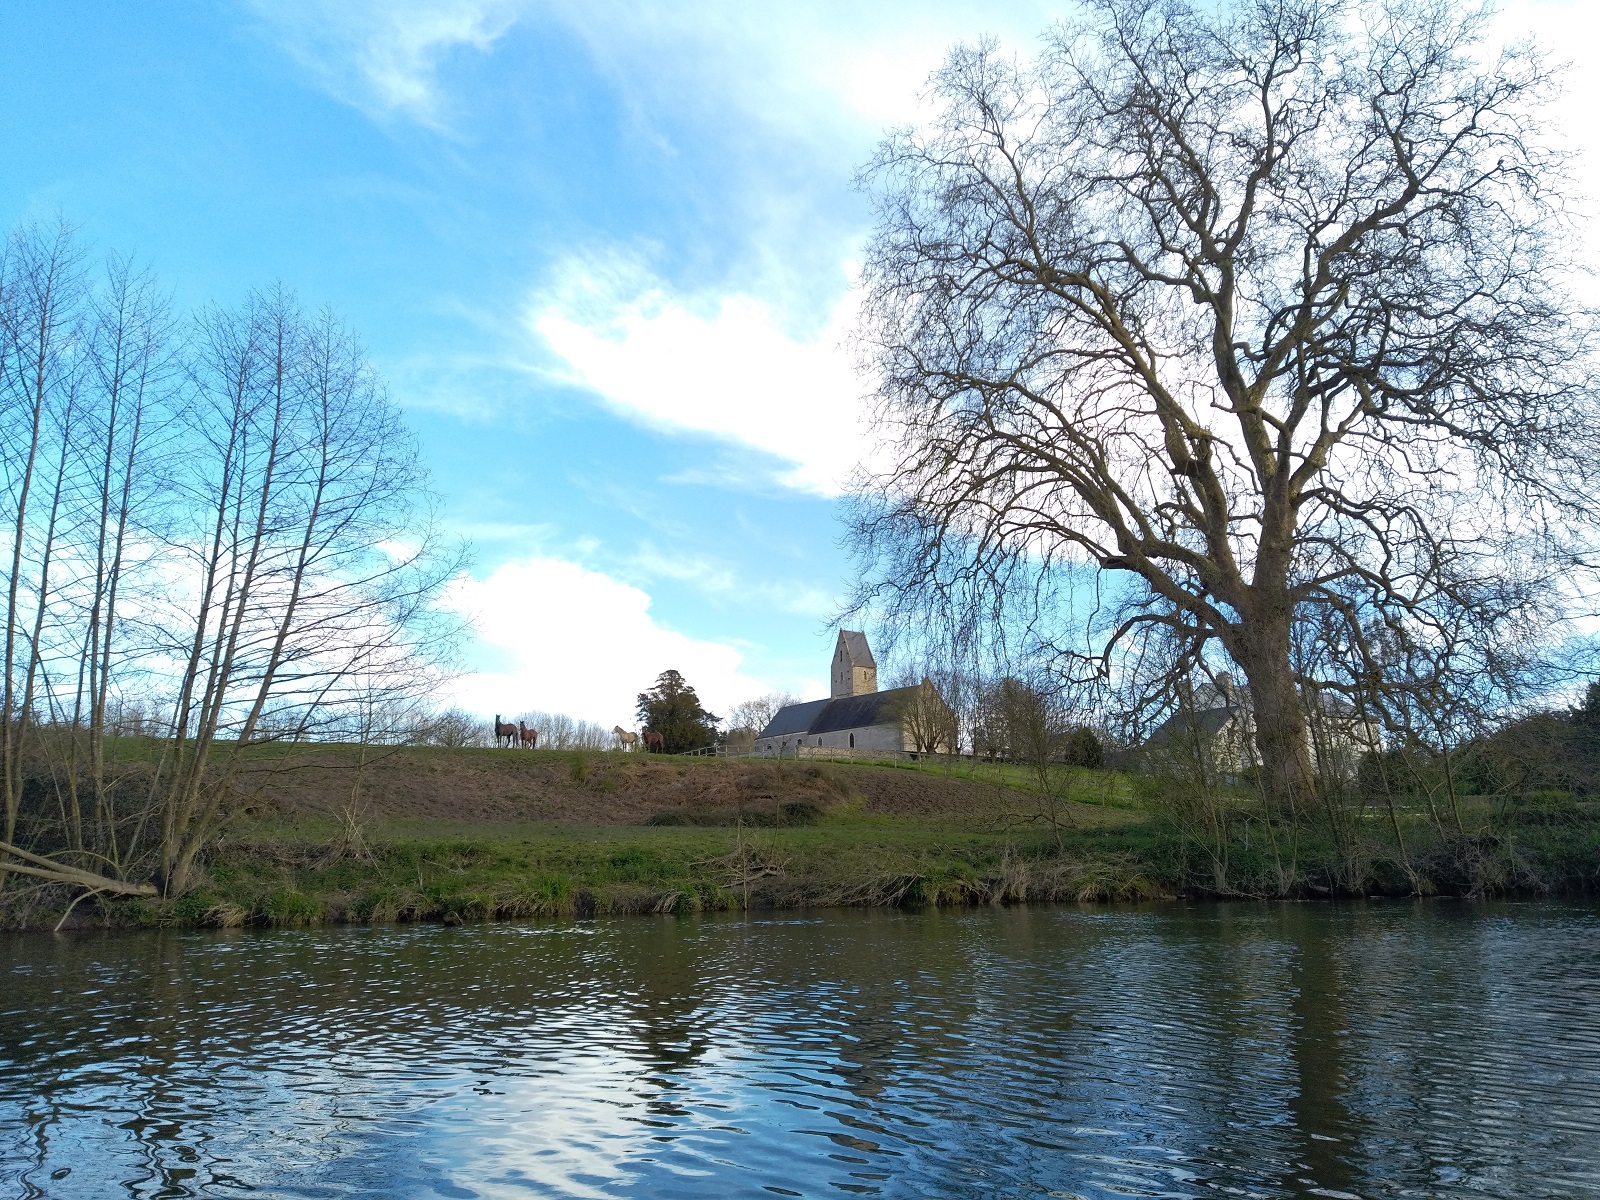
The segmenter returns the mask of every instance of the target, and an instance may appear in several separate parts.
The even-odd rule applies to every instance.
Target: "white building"
[[[831,697],[782,708],[756,736],[754,754],[781,757],[831,753],[943,753],[952,748],[955,720],[930,680],[907,687],[878,691],[875,663],[863,632],[841,630],[830,671]]]
[[[1191,771],[1199,766],[1209,775],[1233,779],[1246,773],[1257,762],[1253,704],[1249,689],[1234,686],[1229,675],[1221,674],[1214,685],[1206,682],[1193,690],[1192,701],[1157,728],[1136,752],[1148,766],[1180,766]],[[1349,701],[1327,692],[1307,692],[1304,699],[1314,769],[1323,775],[1351,779],[1362,754],[1381,745],[1377,724],[1361,718]]]

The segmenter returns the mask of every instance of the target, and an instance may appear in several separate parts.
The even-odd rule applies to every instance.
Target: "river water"
[[[633,918],[574,923],[9,937],[0,953],[0,1196],[522,1197],[526,1196],[1261,1197],[1519,1197],[1600,1195],[1600,918],[1592,904],[1412,904],[1005,909],[951,912],[840,912],[743,918]]]

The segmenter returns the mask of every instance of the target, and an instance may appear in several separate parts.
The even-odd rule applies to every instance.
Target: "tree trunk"
[[[1241,643],[1234,655],[1246,674],[1251,693],[1256,744],[1263,770],[1262,786],[1270,809],[1295,814],[1314,798],[1317,791],[1304,706],[1290,658],[1289,620],[1286,616],[1255,622],[1241,630]]]

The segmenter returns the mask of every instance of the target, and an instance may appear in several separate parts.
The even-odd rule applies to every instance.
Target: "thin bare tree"
[[[768,725],[780,709],[802,702],[799,697],[787,692],[771,692],[734,705],[730,711],[729,724],[730,730],[747,730],[757,735]]]
[[[277,290],[256,297],[240,312],[210,312],[203,322],[203,351],[195,370],[197,443],[211,452],[197,457],[189,485],[191,514],[205,521],[182,546],[192,557],[195,591],[184,597],[190,632],[171,648],[182,655],[169,758],[161,777],[161,877],[169,894],[190,887],[195,860],[225,818],[248,747],[286,735],[305,737],[343,702],[367,704],[375,674],[409,678],[408,662],[428,634],[428,601],[458,564],[438,555],[430,537],[415,542],[417,528],[427,528],[425,480],[410,440],[353,336],[328,313],[307,319],[290,294]]]
[[[90,427],[85,438],[88,509],[84,540],[92,567],[84,586],[87,594],[72,711],[72,740],[64,769],[74,814],[80,809],[80,730],[93,806],[97,845],[112,864],[120,863],[116,818],[111,808],[106,751],[109,712],[121,638],[119,601],[129,599],[126,577],[130,550],[140,534],[135,515],[138,508],[147,530],[161,507],[159,481],[153,458],[150,413],[169,407],[175,365],[174,328],[165,303],[149,270],[137,270],[127,259],[113,256],[107,261],[103,285],[92,306],[87,352],[93,392],[85,417]]]
[[[8,239],[0,266],[0,467],[4,472],[5,527],[10,540],[4,609],[5,629],[0,684],[0,789],[3,793],[5,844],[15,839],[21,798],[25,741],[34,712],[34,694],[40,659],[38,642],[48,598],[49,566],[70,438],[70,408],[79,375],[68,348],[78,334],[82,287],[81,256],[70,228],[60,220],[54,226],[24,226]],[[48,481],[52,445],[59,455],[46,535],[37,530],[41,466]],[[51,422],[55,422],[60,436],[52,440]],[[0,883],[4,882],[5,862],[0,859]],[[28,580],[38,581],[31,595]]]
[[[1595,318],[1569,295],[1563,160],[1539,142],[1537,117],[1554,77],[1531,48],[1484,51],[1485,12],[1436,0],[1231,2],[1085,0],[1080,18],[1051,32],[1034,62],[1023,65],[989,43],[957,48],[933,79],[929,122],[889,136],[864,174],[879,212],[866,260],[862,349],[878,381],[879,420],[898,450],[892,467],[857,490],[854,542],[868,569],[857,603],[910,623],[933,614],[970,631],[1005,601],[1016,625],[1113,673],[1142,627],[1168,625],[1188,649],[1177,670],[1215,652],[1245,675],[1268,797],[1279,807],[1304,806],[1317,790],[1307,714],[1291,650],[1296,624],[1322,612],[1340,643],[1339,669],[1311,682],[1347,696],[1384,688],[1383,661],[1367,634],[1376,622],[1425,648],[1469,610],[1490,614],[1470,630],[1480,659],[1550,617],[1600,496],[1600,417],[1593,371]],[[1124,607],[1117,622],[1071,637],[1049,605],[1061,582],[1107,575],[1092,599]]]
[[[363,748],[405,737],[444,662],[456,625],[429,605],[461,559],[440,546],[418,453],[354,336],[330,314],[307,315],[283,288],[256,295],[238,310],[209,309],[184,337],[149,275],[113,256],[102,277],[88,278],[71,230],[61,223],[14,231],[0,256],[0,492],[6,630],[0,677],[0,893],[8,873],[104,892],[178,894],[195,884],[198,861],[262,772],[250,748],[272,740],[359,737]],[[111,744],[118,735],[138,739],[115,764]],[[349,819],[359,818],[360,766]]]

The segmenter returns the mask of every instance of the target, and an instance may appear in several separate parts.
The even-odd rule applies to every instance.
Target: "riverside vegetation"
[[[1273,816],[1246,791],[1167,776],[957,760],[878,763],[669,758],[583,751],[515,753],[470,749],[301,746],[261,747],[247,755],[238,818],[207,848],[198,885],[178,897],[95,897],[71,910],[70,922],[85,926],[233,926],[429,920],[453,923],[504,918],[820,906],[914,906],[1226,896],[1291,898],[1431,894],[1468,896],[1589,892],[1600,882],[1600,804],[1559,788],[1500,786],[1496,794],[1473,794],[1467,785],[1489,781],[1484,758],[1460,760],[1453,802],[1430,796],[1444,781],[1422,778],[1387,800],[1353,789],[1337,808],[1291,820]],[[4,921],[14,929],[56,925],[80,889],[47,883],[8,895]]]

